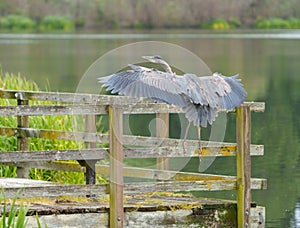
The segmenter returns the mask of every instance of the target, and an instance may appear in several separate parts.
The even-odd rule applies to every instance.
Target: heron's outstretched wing
[[[185,113],[186,118],[196,126],[202,125],[200,126],[207,127],[207,121],[210,125],[215,120],[218,114],[218,109],[224,109],[229,110],[234,108],[242,104],[245,99],[247,94],[242,85],[237,79],[237,76],[227,77],[216,73],[211,76],[199,77],[193,74],[186,74],[181,78],[182,82],[181,81],[182,87],[186,90],[185,95],[190,99],[191,103],[187,103],[183,109]]]
[[[187,96],[190,97],[193,103],[203,105],[209,106],[213,108],[224,109],[229,110],[241,105],[247,96],[246,92],[239,80],[237,80],[238,75],[227,77],[217,73],[215,73],[211,76],[199,77],[193,74],[187,74],[183,75],[186,91]]]
[[[173,74],[164,72],[135,65],[128,65],[133,69],[114,74],[104,77],[98,78],[99,82],[104,83],[101,87],[106,87],[107,91],[111,90],[112,93],[116,93],[132,97],[143,97],[150,98],[161,101],[171,104],[183,106],[187,103],[183,95],[184,91],[181,86],[177,82],[178,76]]]

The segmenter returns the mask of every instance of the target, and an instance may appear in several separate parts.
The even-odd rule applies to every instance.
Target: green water
[[[300,52],[300,31],[278,31],[270,33],[258,33],[240,32],[233,34],[218,34],[181,31],[152,31],[151,34],[83,34],[79,36],[73,35],[20,35],[0,34],[0,62],[4,71],[19,72],[27,77],[36,81],[42,89],[48,79],[51,90],[73,92],[78,91],[78,84],[85,91],[96,92],[97,84],[90,81],[91,89],[83,83],[85,73],[94,61],[107,52],[126,44],[144,41],[161,41],[178,45],[189,50],[203,59],[212,71],[217,71],[227,75],[239,73],[248,92],[248,101],[266,101],[266,109],[264,113],[252,113],[252,143],[265,145],[265,155],[261,157],[253,157],[252,162],[252,177],[268,178],[268,190],[253,191],[253,200],[267,208],[267,227],[299,227],[300,181],[300,145],[299,141],[300,129],[300,78],[299,74]],[[235,169],[235,161],[231,158],[221,158],[215,160],[211,166],[205,171],[208,173],[233,174]],[[230,115],[225,136],[225,140],[234,141],[235,136],[228,129],[234,128],[234,118]],[[190,160],[184,170],[193,171],[198,171],[198,160]],[[125,55],[116,56],[116,62],[125,63],[129,56],[135,56],[134,51]],[[218,196],[235,199],[235,192],[228,193],[217,193]],[[113,63],[107,63],[102,72],[110,72]],[[191,61],[188,59],[181,59],[181,61]]]

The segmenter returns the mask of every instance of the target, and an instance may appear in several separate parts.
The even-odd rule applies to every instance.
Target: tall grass
[[[24,205],[23,201],[21,201],[17,209],[16,205],[16,201],[18,197],[20,191],[18,191],[15,197],[8,203],[8,199],[6,199],[4,191],[2,189],[2,193],[0,193],[0,204],[3,205],[2,213],[0,217],[0,227],[3,228],[26,228],[27,226],[27,221],[26,216],[28,212],[30,205]],[[36,216],[37,228],[42,228],[39,218],[37,213]],[[47,224],[44,224],[44,227],[47,228]]]
[[[13,227],[20,228],[25,228],[27,223],[26,217],[27,211],[28,213],[29,206],[24,206],[22,202],[21,203],[18,211],[15,206],[17,196],[13,199],[9,205],[9,210],[7,207],[8,204],[3,192],[3,190],[1,195],[0,193],[0,201],[2,205],[3,203],[3,209],[2,214],[0,218],[0,227],[5,228],[15,228]]]
[[[64,115],[62,116],[34,116],[30,117],[29,125],[30,128],[41,129],[47,129],[69,131],[82,131],[82,129],[78,129],[82,124],[82,117],[76,117],[69,115]],[[84,177],[83,173],[56,171],[44,170],[33,168],[35,169],[30,169],[30,177],[34,179],[44,180],[65,183],[70,183],[75,184],[84,183]],[[82,142],[66,140],[57,140],[33,138],[29,138],[29,150],[46,150],[79,149],[84,148],[84,143]],[[0,68],[0,88],[15,90],[40,91],[39,86],[34,82],[23,77],[19,74],[17,75],[8,73],[4,74]],[[17,141],[16,137],[8,137],[0,136],[0,151],[17,151]],[[10,116],[3,117],[0,117],[0,125],[8,127],[17,127],[17,121],[16,117]],[[0,175],[3,177],[16,177],[16,167],[0,166]],[[0,99],[0,106],[16,105],[16,100],[12,99]],[[49,104],[49,102],[39,101],[30,101],[29,105],[44,105]],[[71,162],[78,163],[75,161],[69,161]]]

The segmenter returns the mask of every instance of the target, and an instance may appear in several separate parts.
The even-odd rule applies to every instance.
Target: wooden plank
[[[248,106],[250,108],[250,112],[264,112],[265,110],[265,102],[245,102],[240,106]]]
[[[51,185],[47,185],[41,184],[43,185],[32,187],[23,186],[20,191],[20,187],[3,187],[5,194],[6,198],[14,198],[16,195],[19,190],[18,198],[44,197],[48,197],[69,196],[80,196],[85,197],[88,195],[92,195],[99,196],[105,194],[107,194],[107,185],[54,185],[56,184]]]
[[[37,162],[39,161],[62,160],[80,160],[84,159],[93,160],[98,160],[108,158],[108,149],[106,148],[99,148],[95,149],[91,149],[69,150],[65,150],[37,151],[15,152],[1,152],[0,155],[0,160],[2,163],[5,162],[14,162],[12,163],[21,162],[29,162],[33,161]]]
[[[53,186],[54,184],[54,183],[46,181],[39,180],[35,180],[20,178],[5,178],[1,177],[0,180],[0,188],[17,188],[32,187],[49,186]]]
[[[238,227],[248,227],[250,222],[249,217],[250,219],[250,215],[251,201],[252,200],[251,193],[251,186],[250,182],[251,176],[251,160],[250,153],[251,131],[251,114],[249,106],[242,106],[237,108],[236,121],[236,127],[237,149],[237,195],[237,207]]]
[[[236,176],[218,175],[199,173],[181,172],[165,170],[153,169],[148,169],[133,167],[123,167],[123,175],[128,177],[141,178],[170,181],[192,181],[215,180],[232,181],[232,180],[236,181]],[[267,183],[266,179],[256,178],[251,178],[251,189],[266,189]],[[104,175],[109,175],[109,165],[96,164],[96,173]]]
[[[168,138],[169,136],[169,114],[167,113],[157,113],[156,116],[156,137],[159,139],[164,138]],[[169,168],[169,158],[165,157],[158,157],[157,160],[157,168],[161,170],[168,170]]]
[[[61,140],[72,140],[88,142],[93,142],[108,143],[109,141],[109,134],[105,134],[94,132],[74,132],[55,130],[42,129],[26,128],[13,128],[0,126],[0,135],[7,136],[22,136],[24,137],[43,138]]]
[[[21,105],[19,106],[0,106],[0,116],[28,116],[51,115],[77,115],[100,114],[107,114],[107,112],[105,108],[105,106],[93,105],[31,105],[29,106],[25,105]]]
[[[141,99],[137,98],[130,98],[122,96],[102,95],[97,94],[77,93],[55,92],[47,92],[39,91],[41,92],[33,91],[10,90],[0,90],[0,97],[7,99],[16,99],[16,97],[23,97],[23,99],[37,101],[37,100],[42,101],[59,102],[74,103],[97,104],[110,105],[114,103],[118,104],[125,103],[123,104],[130,103],[136,103]],[[150,99],[144,99],[150,101]]]
[[[192,173],[172,171],[168,171],[152,169],[148,169],[133,167],[123,167],[123,175],[128,177],[143,178],[159,180],[166,180],[185,181],[189,180],[193,181],[202,180],[225,180],[232,179],[236,180],[236,177],[232,176],[217,175],[198,173]],[[29,168],[36,168],[50,170],[62,170],[72,172],[85,172],[85,168],[78,164],[66,162],[59,161],[52,161],[48,162],[38,162],[22,163],[22,165],[26,167],[27,163]],[[267,180],[259,178],[251,178],[251,189],[267,189]],[[105,175],[109,175],[109,166],[97,164],[95,170],[97,174]],[[0,165],[5,165],[14,166],[16,163],[2,163],[1,161]]]
[[[110,145],[110,185],[109,183],[110,189],[110,227],[118,227],[122,228],[124,221],[123,196],[123,138],[123,114],[122,109],[110,106],[108,107],[109,119]]]
[[[124,157],[127,158],[146,158],[167,157],[189,157],[198,156],[198,152],[197,148],[193,148],[193,150],[189,150],[185,153],[183,152],[182,147],[158,147],[154,148],[124,148]],[[214,157],[235,156],[236,154],[236,146],[225,146],[220,148],[218,147],[202,148],[203,152],[204,150],[203,156],[206,157]],[[251,154],[254,155],[260,155],[262,154],[254,153],[256,154]]]
[[[212,180],[236,180],[236,177],[233,176],[217,175],[198,173],[181,172],[173,171],[162,170],[152,169],[148,169],[133,167],[123,167],[123,175],[127,177],[142,178],[158,180],[162,180],[185,181]],[[56,161],[52,161],[48,162],[38,162],[22,163],[22,165],[26,167],[27,163],[29,168],[36,168],[50,170],[62,170],[72,172],[85,172],[85,168],[77,164],[68,162]],[[267,189],[267,180],[259,178],[251,178],[251,189]],[[108,165],[96,164],[95,170],[97,174],[105,175],[109,175],[109,171],[110,169]],[[15,163],[1,163],[0,164],[3,165],[15,166]]]
[[[182,112],[181,108],[176,107],[176,106],[158,103],[150,99],[142,98],[131,98],[123,96],[102,95],[94,94],[67,93],[59,92],[42,92],[26,91],[4,90],[0,90],[0,98],[16,99],[17,97],[21,98],[25,100],[39,100],[55,102],[81,103],[86,104],[101,105],[105,106],[110,105],[119,106],[125,109],[123,111],[132,113],[159,112],[163,113]],[[244,104],[250,106],[251,111],[258,112],[263,112],[265,108],[264,102],[245,102]]]
[[[16,128],[0,127],[0,135],[11,136],[16,136],[21,135],[24,137],[45,138],[49,139],[70,140],[74,140],[81,141],[90,142],[109,143],[109,134],[94,133],[80,132],[72,132],[52,130],[39,129],[25,128]],[[159,145],[163,147],[169,147],[170,151],[175,149],[181,151],[182,151],[182,147],[183,139],[174,139],[166,138],[160,139],[156,137],[147,137],[141,136],[123,135],[124,145],[129,146],[135,146],[156,147]],[[234,156],[236,149],[236,143],[219,142],[207,141],[202,141],[203,152],[203,156]],[[251,156],[263,155],[264,151],[264,145],[250,145]],[[188,146],[188,150],[192,150],[198,146],[198,140],[186,140]],[[194,155],[196,155],[197,151],[194,151]]]
[[[124,189],[125,193],[136,194],[134,193],[141,192],[167,192],[188,191],[186,192],[193,191],[217,191],[221,189],[224,190],[232,190],[236,189],[236,181],[234,180],[203,180],[201,181],[173,181],[168,182],[164,181],[160,182],[136,182],[124,185]]]
[[[80,160],[84,159],[91,160],[99,160],[103,159],[108,158],[107,152],[110,149],[106,148],[93,148],[95,149],[62,150],[40,151],[28,151],[22,152],[18,151],[6,152],[0,152],[0,161],[3,163],[12,162],[16,165],[16,162],[47,161],[54,160]],[[124,148],[124,158],[143,158],[172,157],[187,157],[198,156],[197,151],[191,151],[187,153],[183,153],[182,148],[156,147],[158,148]],[[235,154],[236,147],[222,147],[220,152],[216,153],[216,151],[219,151],[219,148],[202,148],[205,152],[203,156],[234,156]]]
[[[124,143],[127,147],[132,146],[158,147],[158,145],[161,147],[166,147],[170,148],[170,151],[175,150],[183,151],[182,150],[183,139],[160,138],[154,137],[133,136],[127,135],[123,135]],[[236,143],[221,142],[207,141],[201,141],[203,149],[204,156],[214,156],[215,154],[219,154],[219,156],[224,156],[228,154],[231,156],[235,155],[236,147]],[[264,155],[264,145],[251,145],[251,155]],[[196,156],[197,151],[194,151],[197,148],[199,143],[198,140],[186,140],[188,152],[189,151],[193,150]],[[228,147],[230,153],[228,153],[226,147]],[[233,152],[233,148],[235,148]],[[104,141],[104,134],[103,139]],[[218,147],[220,150],[219,152]]]
[[[58,170],[72,172],[85,172],[85,167],[83,167],[80,165],[76,163],[67,162],[63,161],[38,161],[34,162],[19,162],[19,164],[23,167],[31,168],[35,168],[49,170]],[[13,162],[0,162],[0,165],[10,166],[14,166],[17,165]]]
[[[265,227],[265,223],[266,217],[265,207],[257,206],[256,207],[252,207],[250,210],[250,222],[249,227],[254,228],[263,228]]]
[[[21,183],[17,183],[19,187],[2,186],[7,198],[11,198],[15,197],[16,193],[22,188],[21,192],[18,196],[21,198],[36,197],[46,197],[69,196],[84,196],[91,195],[98,196],[109,193],[112,194],[111,189],[108,184],[84,185],[59,185],[52,183],[47,182],[46,184],[42,183],[40,184],[38,183],[34,186],[20,182]],[[235,190],[237,188],[235,180],[212,180],[190,181],[176,181],[146,182],[142,182],[126,183],[123,185],[124,189],[124,194],[137,194],[151,192],[160,192],[201,191]],[[123,211],[123,207],[118,209]],[[108,192],[108,186],[110,190]]]

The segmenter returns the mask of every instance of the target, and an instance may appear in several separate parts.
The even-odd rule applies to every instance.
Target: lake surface
[[[247,101],[266,101],[266,109],[264,113],[252,113],[252,144],[265,144],[265,156],[252,158],[252,177],[268,178],[268,190],[253,191],[253,200],[260,205],[266,206],[267,214],[266,223],[268,227],[300,227],[300,144],[299,140],[300,132],[300,63],[300,31],[294,30],[284,30],[286,31],[264,32],[240,31],[233,33],[209,33],[194,31],[152,31],[146,34],[127,33],[119,34],[81,34],[77,35],[45,34],[0,34],[0,62],[4,72],[20,73],[24,76],[37,82],[43,90],[48,80],[52,91],[66,91],[71,92],[82,91],[99,92],[98,86],[86,73],[97,59],[106,53],[128,44],[145,41],[160,41],[185,48],[201,58],[213,72],[221,72],[225,75],[231,75],[239,73],[248,93]],[[115,62],[125,66],[129,59],[138,59],[141,51],[133,51],[124,55],[116,55],[115,61],[106,63],[99,71],[99,76],[95,71],[94,78],[101,76],[105,73],[114,73]],[[206,171],[207,173],[228,174],[233,174],[235,169],[235,160],[230,158],[216,159]],[[234,141],[234,135],[230,133],[230,129],[234,128],[234,123],[229,115],[225,139],[229,141]],[[198,171],[198,160],[193,159],[182,170],[193,171]],[[185,59],[179,53],[178,56],[169,57],[168,62],[184,61],[188,65],[190,59]],[[209,195],[235,199],[235,192],[231,193],[214,193]],[[145,55],[151,52],[150,47],[145,46],[143,50]],[[207,69],[199,67],[203,70],[200,75]],[[194,193],[199,196],[204,193]],[[195,73],[195,69],[190,69]]]

